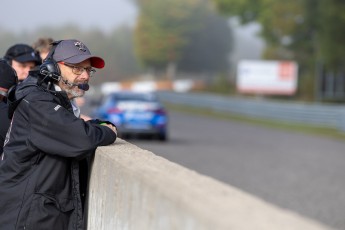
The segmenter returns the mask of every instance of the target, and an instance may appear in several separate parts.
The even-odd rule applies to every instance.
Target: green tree
[[[344,40],[345,18],[344,14],[345,6],[345,2],[338,0],[294,0],[290,1],[276,0],[213,0],[221,12],[228,15],[239,17],[243,23],[255,21],[261,24],[262,28],[261,36],[265,40],[267,47],[264,53],[264,58],[289,59],[295,60],[299,63],[301,80],[300,92],[311,95],[314,87],[309,85],[314,83],[316,74],[315,69],[316,65],[322,63],[325,67],[325,71],[338,72],[345,72],[343,57],[345,50]]]
[[[135,31],[135,42],[136,52],[138,56],[146,66],[159,70],[167,70],[168,77],[173,77],[178,64],[183,70],[189,70],[193,65],[191,57],[196,57],[192,55],[198,51],[202,55],[193,60],[199,62],[199,67],[206,63],[201,61],[202,56],[206,56],[207,54],[201,53],[199,48],[203,48],[203,51],[208,50],[204,48],[210,45],[209,51],[212,50],[211,46],[218,47],[214,44],[225,44],[223,40],[227,39],[227,44],[222,47],[222,60],[218,60],[218,65],[224,63],[225,56],[223,52],[229,52],[229,44],[231,41],[229,27],[225,27],[225,20],[215,17],[216,13],[209,1],[205,0],[137,0],[138,4],[141,11]],[[225,31],[222,35],[227,35],[223,37],[217,37],[218,40],[212,38],[212,35],[206,35],[206,28],[211,33],[216,30],[210,27],[218,24],[215,29],[219,29],[220,23]],[[217,30],[218,34],[213,34],[214,38],[221,33]],[[213,60],[213,64],[217,61]]]
[[[181,57],[177,64],[180,70],[184,72],[203,73],[224,73],[228,72],[229,66],[229,55],[232,49],[233,39],[232,32],[229,26],[229,21],[225,18],[220,16],[211,10],[208,15],[202,19],[202,27],[197,30],[189,34],[189,41],[182,51]]]
[[[345,72],[344,58],[345,50],[345,33],[343,32],[345,29],[345,2],[337,0],[320,0],[319,7],[323,10],[318,11],[320,12],[319,26],[318,37],[319,55],[322,59],[325,64],[338,71],[341,70]]]
[[[137,24],[136,31],[135,42],[136,52],[142,61],[144,65],[160,69],[165,68],[167,65],[174,66],[181,55],[181,50],[187,43],[186,34],[201,25],[194,24],[197,20],[192,15],[200,15],[200,1],[190,0],[167,0],[163,1],[159,0],[143,0],[138,1],[141,11]]]

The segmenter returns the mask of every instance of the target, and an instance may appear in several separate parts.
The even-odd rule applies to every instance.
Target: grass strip
[[[255,118],[242,115],[235,114],[228,112],[224,112],[218,111],[211,109],[195,107],[185,105],[181,105],[166,103],[165,104],[168,110],[176,111],[190,114],[194,114],[201,115],[218,119],[228,120],[261,126],[266,127],[283,130],[285,130],[315,135],[332,138],[336,139],[345,140],[345,133],[335,128],[313,125],[298,123],[294,123],[282,121],[267,119],[259,118]]]

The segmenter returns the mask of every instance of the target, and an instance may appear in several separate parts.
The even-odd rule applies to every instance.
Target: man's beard
[[[64,85],[64,86],[63,90],[70,96],[70,100],[71,99],[84,96],[85,92],[85,91],[80,89],[76,86],[72,86]]]

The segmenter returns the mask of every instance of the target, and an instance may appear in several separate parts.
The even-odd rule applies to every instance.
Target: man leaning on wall
[[[31,71],[28,80],[32,77],[38,78],[35,85],[29,80],[23,82],[17,86],[14,99],[10,97],[10,109],[13,113],[12,122],[7,135],[0,163],[0,223],[1,229],[12,230],[16,229],[53,230],[84,230],[84,205],[85,201],[89,168],[88,159],[93,156],[97,147],[111,144],[116,140],[117,134],[116,128],[111,122],[95,120],[85,121],[79,118],[79,111],[73,109],[71,102],[74,98],[83,96],[90,77],[96,72],[95,68],[103,68],[105,64],[103,59],[93,55],[84,43],[75,39],[68,39],[54,42],[52,49],[47,58],[38,71]]]

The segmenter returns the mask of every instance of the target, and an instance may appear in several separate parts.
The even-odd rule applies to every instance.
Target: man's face
[[[32,70],[35,66],[35,62],[23,62],[23,63],[12,60],[12,66],[15,71],[16,71],[18,78],[19,81],[22,81],[26,79],[28,75],[30,70]]]
[[[49,52],[49,50],[43,50],[39,53],[42,60],[43,60],[48,56]]]
[[[85,70],[85,69],[89,69],[91,68],[91,64],[90,60],[86,60],[82,62],[77,64],[67,64],[58,63],[61,73],[63,80],[67,80],[69,84],[70,83],[77,84],[81,84],[88,83],[90,78],[90,76],[89,72]],[[58,82],[59,87],[64,91],[66,91],[67,94],[69,98],[70,99],[83,96],[85,92],[84,90],[78,88],[78,86],[72,86],[65,83],[62,80]],[[79,70],[84,68],[84,69],[80,74],[71,66],[73,66],[80,69]]]

